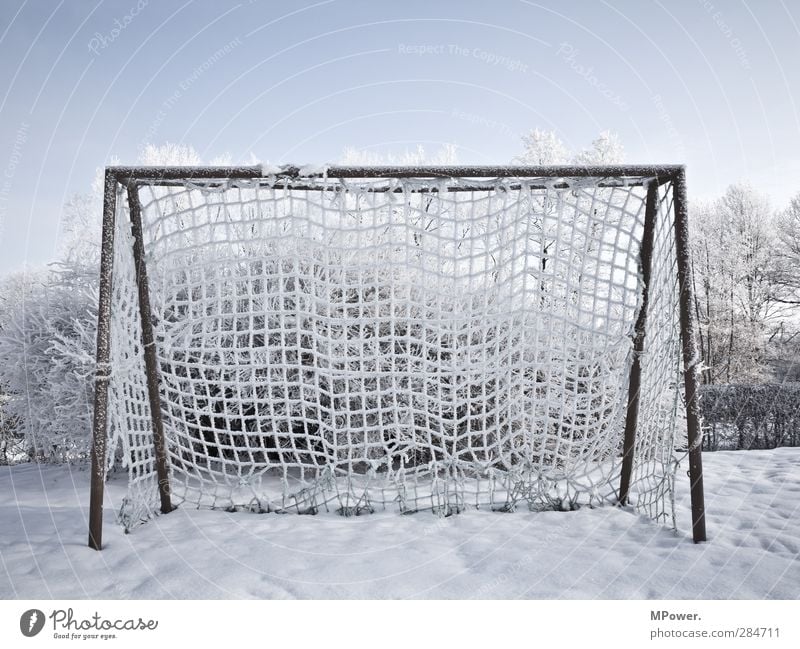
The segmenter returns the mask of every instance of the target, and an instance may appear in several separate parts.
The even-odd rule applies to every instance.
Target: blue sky
[[[134,163],[144,143],[180,142],[193,145],[206,160],[229,152],[235,161],[318,162],[336,161],[346,146],[396,152],[422,144],[433,150],[444,142],[458,145],[460,163],[506,163],[521,150],[520,134],[533,128],[555,129],[571,148],[585,147],[601,129],[616,130],[625,144],[628,162],[681,162],[687,164],[692,197],[713,197],[734,181],[751,180],[780,206],[800,190],[800,3],[776,0],[742,2],[715,0],[572,2],[509,0],[494,1],[392,1],[333,0],[312,2],[104,0],[2,0],[0,14],[0,272],[41,265],[53,258],[63,203],[74,193],[87,191],[96,170],[114,157]]]

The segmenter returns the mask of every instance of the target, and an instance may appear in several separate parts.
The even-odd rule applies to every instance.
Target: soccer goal
[[[108,167],[105,182],[89,544],[100,550],[105,472],[116,463],[127,468],[130,485],[117,517],[126,530],[178,505],[270,512],[365,514],[389,508],[405,514],[425,510],[446,516],[471,507],[497,511],[566,509],[607,504],[625,505],[663,524],[675,526],[674,489],[677,463],[688,453],[694,541],[705,541],[699,416],[696,396],[698,357],[694,342],[684,169],[678,166],[570,167],[250,167]]]

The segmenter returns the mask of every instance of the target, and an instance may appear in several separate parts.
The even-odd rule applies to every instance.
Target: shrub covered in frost
[[[72,266],[25,277],[17,276],[6,281],[3,292],[4,306],[0,330],[0,385],[4,394],[3,415],[9,429],[8,442],[13,439],[14,455],[18,458],[20,448],[31,458],[49,461],[65,461],[82,458],[88,453],[91,427],[92,403],[92,385],[97,309],[96,280],[90,269]]]

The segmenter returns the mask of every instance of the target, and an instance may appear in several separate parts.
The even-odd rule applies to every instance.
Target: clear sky
[[[675,0],[543,1],[325,0],[308,2],[179,0],[1,0],[0,5],[0,272],[41,265],[53,258],[63,203],[74,193],[87,191],[97,169],[116,157],[123,163],[135,162],[144,143],[180,142],[193,145],[206,160],[229,152],[235,161],[322,163],[338,159],[346,146],[399,153],[420,143],[433,150],[444,142],[457,144],[460,163],[506,163],[521,150],[520,134],[533,128],[555,129],[571,148],[586,146],[601,129],[617,130],[627,150],[627,162],[680,162],[688,165],[691,197],[713,197],[734,181],[750,180],[771,196],[777,207],[800,189],[800,3],[787,0]]]

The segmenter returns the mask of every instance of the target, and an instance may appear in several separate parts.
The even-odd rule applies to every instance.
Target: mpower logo
[[[37,635],[43,629],[45,622],[45,615],[40,609],[31,609],[24,612],[20,618],[20,630],[23,635],[27,637],[32,637]]]

